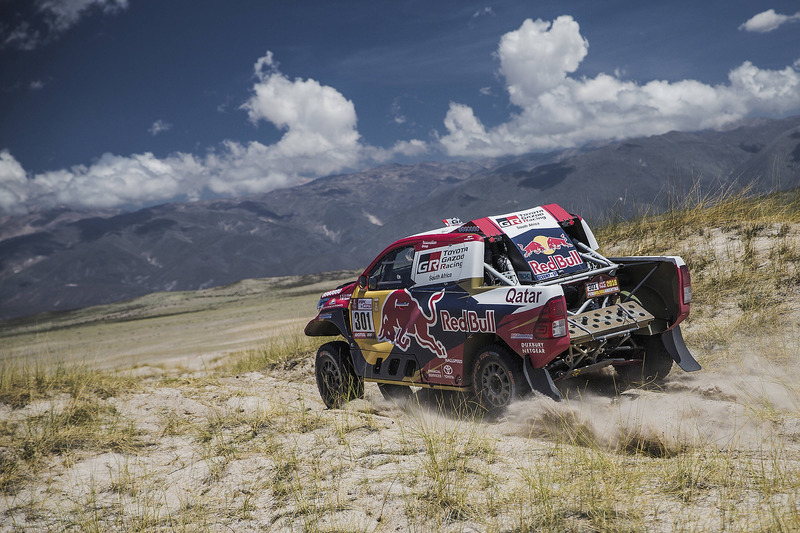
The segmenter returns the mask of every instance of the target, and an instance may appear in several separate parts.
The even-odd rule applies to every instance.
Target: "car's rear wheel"
[[[356,375],[353,369],[348,345],[344,342],[337,341],[324,344],[318,350],[315,363],[317,384],[322,400],[328,408],[338,408],[349,400],[364,397],[364,384],[363,379]]]
[[[395,401],[406,399],[411,396],[412,392],[411,388],[409,386],[388,384],[384,383],[378,383],[378,387],[382,395],[386,400]]]
[[[660,334],[643,337],[636,337],[638,343],[642,346],[644,353],[641,365],[626,365],[616,366],[615,369],[618,375],[627,381],[644,383],[649,382],[658,382],[663,380],[669,373],[673,365],[673,360],[666,348]]]
[[[487,345],[476,356],[473,372],[473,393],[479,405],[490,414],[497,414],[501,412],[517,398],[522,394],[523,376],[521,360],[512,356],[507,350],[500,346],[494,345]]]

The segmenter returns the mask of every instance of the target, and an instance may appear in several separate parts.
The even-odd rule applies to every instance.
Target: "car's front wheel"
[[[473,373],[473,393],[480,406],[490,414],[494,415],[500,413],[514,400],[522,395],[523,390],[523,380],[522,362],[519,358],[515,358],[503,347],[495,345],[487,345],[476,356]]]
[[[364,397],[364,384],[363,379],[356,375],[353,369],[348,345],[344,342],[337,341],[324,344],[318,350],[315,363],[317,384],[322,400],[328,408],[338,408],[349,400]]]

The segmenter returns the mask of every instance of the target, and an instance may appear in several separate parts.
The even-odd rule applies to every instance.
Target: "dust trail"
[[[710,446],[722,450],[757,450],[782,448],[786,446],[797,448],[800,441],[800,390],[792,377],[797,375],[799,362],[777,365],[756,356],[750,356],[724,370],[704,371],[694,374],[685,374],[676,369],[660,387],[633,388],[619,392],[615,389],[612,372],[567,384],[563,389],[568,398],[560,403],[538,397],[519,402],[511,406],[501,427],[506,434],[532,437],[612,450],[641,452],[659,455],[672,455],[687,449]]]

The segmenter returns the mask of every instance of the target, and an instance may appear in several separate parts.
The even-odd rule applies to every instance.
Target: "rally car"
[[[385,249],[356,280],[323,294],[318,303],[318,315],[305,326],[306,336],[339,336],[344,339],[323,344],[316,355],[316,377],[322,400],[331,409],[364,395],[364,381],[376,382],[384,396],[395,399],[412,393],[412,386],[465,392],[490,413],[500,411],[516,398],[531,391],[560,399],[556,381],[610,365],[627,381],[663,380],[675,361],[685,372],[701,369],[683,341],[679,325],[689,314],[691,297],[690,275],[682,258],[674,256],[604,257],[587,223],[554,203],[514,213],[477,219],[464,223],[457,219],[445,219],[445,227],[398,240]]]

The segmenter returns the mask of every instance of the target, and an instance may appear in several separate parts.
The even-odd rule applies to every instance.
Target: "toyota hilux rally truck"
[[[557,399],[561,396],[553,382],[611,365],[625,381],[662,380],[675,362],[686,372],[701,369],[684,344],[679,325],[689,315],[691,295],[690,275],[682,258],[674,256],[604,258],[587,223],[554,203],[514,213],[482,218],[465,223],[449,218],[443,228],[403,238],[386,248],[356,281],[324,293],[318,303],[319,314],[305,326],[306,336],[341,336],[345,340],[325,343],[316,355],[316,378],[323,402],[332,409],[364,394],[364,381],[376,382],[386,398],[398,398],[412,393],[412,386],[467,392],[488,412],[499,412],[515,398],[532,391]]]

